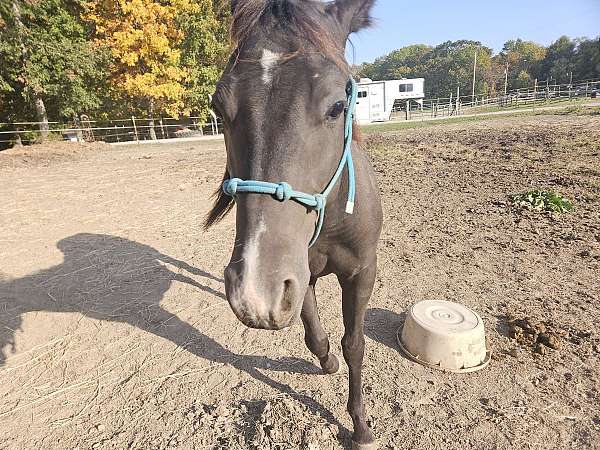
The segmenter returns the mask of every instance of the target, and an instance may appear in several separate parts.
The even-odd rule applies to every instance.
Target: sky
[[[354,45],[354,58],[350,49],[349,60],[357,64],[367,61],[371,62],[376,58],[404,46],[415,44],[436,45],[448,40],[470,39],[481,42],[498,53],[507,40],[519,38],[531,40],[546,46],[564,34],[570,37],[600,37],[600,0],[415,0],[377,0],[373,13],[376,25],[351,36],[351,40]]]

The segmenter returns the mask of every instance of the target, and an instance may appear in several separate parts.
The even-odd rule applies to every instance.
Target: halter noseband
[[[309,244],[309,248],[313,246],[320,234],[323,224],[327,197],[340,177],[345,166],[348,168],[348,195],[345,212],[352,215],[354,209],[355,189],[355,176],[351,150],[352,144],[352,127],[357,97],[357,84],[351,76],[346,89],[348,104],[345,117],[344,151],[336,171],[329,183],[321,193],[311,194],[293,190],[289,184],[284,182],[276,183],[252,180],[242,180],[238,178],[232,178],[224,181],[222,188],[224,193],[235,198],[238,193],[251,193],[272,195],[275,199],[282,201],[293,200],[317,212],[318,217],[315,226],[315,231]]]

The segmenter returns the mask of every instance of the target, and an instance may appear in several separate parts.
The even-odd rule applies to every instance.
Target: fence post
[[[572,70],[570,74],[569,91],[569,98],[571,101],[572,94],[573,78],[573,74]]]
[[[538,82],[537,77],[534,82],[534,87],[533,104],[533,110],[535,113],[535,108],[537,97],[537,84]]]
[[[587,100],[588,94],[589,82],[586,82],[586,86],[585,97]]]
[[[136,124],[135,118],[132,114],[132,120],[134,131],[135,138],[136,142],[139,142],[138,134]]]
[[[460,84],[457,88],[456,105],[455,111],[457,116],[459,115],[460,101]]]

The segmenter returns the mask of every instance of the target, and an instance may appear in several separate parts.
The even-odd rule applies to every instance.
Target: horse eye
[[[346,103],[343,101],[338,101],[331,107],[327,114],[328,117],[334,119],[339,117],[345,109]]]

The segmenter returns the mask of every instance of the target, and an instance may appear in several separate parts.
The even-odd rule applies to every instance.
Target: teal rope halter
[[[234,197],[239,193],[251,193],[272,195],[279,201],[293,200],[317,212],[318,217],[315,227],[315,231],[308,247],[312,247],[317,240],[322,229],[327,198],[340,177],[345,166],[348,168],[348,195],[345,212],[349,214],[353,214],[355,195],[355,174],[351,151],[352,143],[352,127],[357,97],[357,84],[351,76],[347,90],[347,107],[345,119],[344,151],[336,171],[329,183],[321,193],[311,194],[293,190],[289,184],[284,182],[276,183],[252,180],[242,180],[238,178],[232,178],[224,181],[222,189],[225,194]]]

